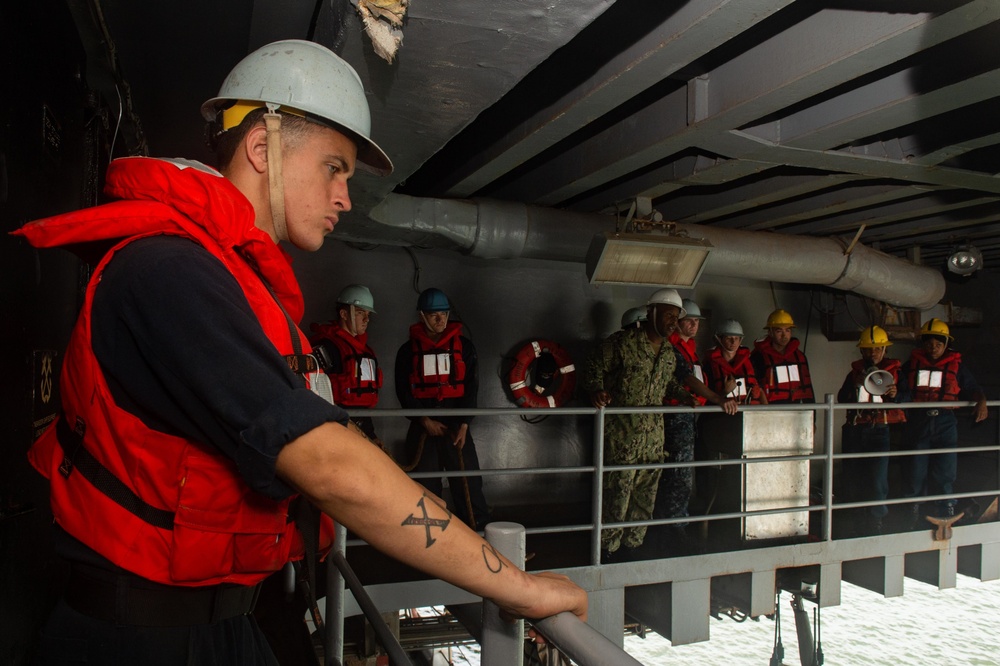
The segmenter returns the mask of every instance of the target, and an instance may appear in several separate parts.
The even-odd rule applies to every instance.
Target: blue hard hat
[[[450,303],[446,295],[440,290],[436,288],[427,288],[419,296],[417,306],[417,310],[423,312],[434,312],[447,311],[451,309]]]

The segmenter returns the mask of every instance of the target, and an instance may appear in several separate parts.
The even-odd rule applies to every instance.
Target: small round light
[[[949,256],[947,262],[947,267],[950,272],[960,275],[968,275],[982,268],[982,254],[977,248],[970,246],[965,246],[958,249]]]

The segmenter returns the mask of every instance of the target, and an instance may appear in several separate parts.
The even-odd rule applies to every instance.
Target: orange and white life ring
[[[519,407],[530,408],[549,408],[562,406],[572,397],[576,382],[575,367],[569,354],[561,347],[552,341],[539,339],[532,341],[525,345],[517,352],[514,364],[507,375],[507,381],[515,402]],[[532,366],[543,353],[551,354],[557,365],[554,391],[546,396],[547,389],[541,386],[535,380],[528,386],[528,376]],[[532,373],[533,378],[538,376]]]

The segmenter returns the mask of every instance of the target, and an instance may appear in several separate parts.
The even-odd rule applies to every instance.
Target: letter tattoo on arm
[[[438,504],[432,500],[430,502],[431,506],[441,509],[445,514],[446,518],[431,518],[428,513],[427,500],[430,499],[425,493],[416,505],[421,509],[422,517],[417,517],[412,513],[400,524],[404,526],[412,525],[423,526],[425,529],[427,542],[425,547],[428,548],[435,543],[436,539],[432,538],[431,533],[431,527],[437,527],[444,531],[450,523],[452,516],[451,512],[444,506]]]
[[[495,574],[500,572],[506,565],[497,550],[491,544],[484,544],[482,548],[485,563],[488,570]]]

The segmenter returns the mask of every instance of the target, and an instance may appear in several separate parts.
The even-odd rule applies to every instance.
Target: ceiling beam
[[[635,171],[663,157],[696,146],[706,146],[718,133],[747,125],[780,110],[795,100],[806,99],[919,51],[1000,19],[1000,3],[980,0],[938,16],[927,14],[884,14],[858,11],[824,10],[729,61],[709,73],[707,117],[678,129],[678,122],[656,104],[620,122],[506,186],[497,196],[553,205]],[[618,150],[622,136],[636,132],[647,138],[642,150]],[[679,102],[667,99],[663,103],[675,108]]]
[[[479,154],[463,168],[468,172],[448,190],[447,196],[468,197],[513,169],[569,136],[581,127],[598,118],[761,21],[790,4],[794,0],[692,0],[685,3],[661,25],[599,69],[591,78],[555,102],[539,110],[533,116],[510,131],[505,139]],[[637,14],[636,20],[641,21],[643,17]]]

